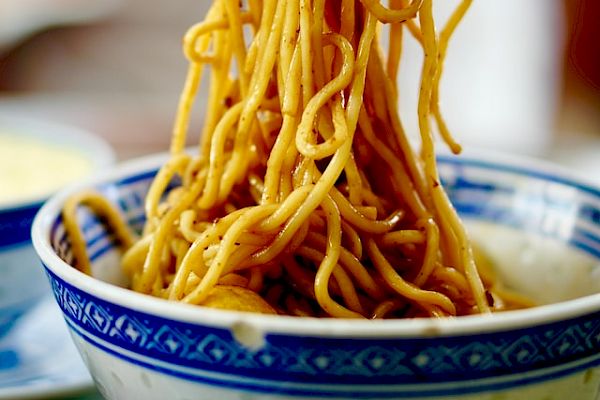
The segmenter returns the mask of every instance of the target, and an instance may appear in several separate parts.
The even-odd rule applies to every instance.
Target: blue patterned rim
[[[75,288],[47,269],[55,296],[71,329],[94,346],[129,362],[189,380],[236,388],[301,395],[320,394],[338,394],[351,391],[362,397],[393,395],[417,396],[466,393],[499,389],[556,378],[600,364],[600,312],[567,320],[505,332],[449,336],[442,338],[417,336],[398,339],[340,338],[282,334],[266,334],[264,346],[257,351],[242,346],[235,340],[230,330],[167,319],[105,301]]]
[[[506,388],[527,383],[552,379],[600,364],[600,294],[552,305],[494,315],[473,316],[442,320],[374,321],[324,320],[236,313],[170,303],[97,281],[78,272],[57,257],[48,241],[59,225],[59,209],[68,192],[64,192],[46,204],[35,219],[33,231],[34,244],[44,263],[55,295],[69,325],[80,337],[105,351],[129,362],[189,380],[216,384],[226,387],[300,395],[371,397],[410,397],[458,394]],[[439,161],[450,197],[461,214],[525,229],[534,229],[528,221],[538,218],[547,221],[537,233],[566,241],[595,257],[600,257],[600,190],[560,172],[519,163],[506,164],[462,156],[458,158],[442,156]],[[95,187],[134,185],[149,181],[163,156],[130,164],[93,181]],[[533,202],[509,207],[499,195],[485,209],[476,207],[492,192],[510,196],[514,188],[509,183],[518,178],[528,178],[524,185]],[[264,344],[257,352],[246,348],[233,339],[231,328],[241,323],[265,333]],[[506,184],[486,185],[474,175],[444,173],[444,169],[458,170],[472,167],[484,176],[492,171],[506,173]],[[566,189],[561,195],[546,203],[540,215],[532,214],[539,196]],[[93,258],[100,257],[112,244],[107,238],[97,237]],[[140,195],[123,200],[122,208],[142,202]],[[577,215],[568,230],[560,214]],[[139,212],[128,215],[134,223],[141,223]]]

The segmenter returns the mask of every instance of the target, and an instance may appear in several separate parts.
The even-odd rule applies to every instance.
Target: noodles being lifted
[[[171,157],[154,179],[146,200],[146,224],[140,239],[135,239],[108,204],[93,193],[83,193],[70,199],[63,214],[79,269],[90,272],[83,238],[78,230],[75,209],[85,203],[107,218],[126,250],[121,262],[134,290],[176,301],[219,307],[304,316],[376,318],[461,315],[520,306],[520,298],[506,294],[487,273],[480,276],[465,229],[440,184],[436,165],[432,121],[453,151],[460,151],[442,120],[438,103],[440,78],[448,41],[472,0],[462,0],[439,35],[435,31],[431,0],[391,0],[388,8],[376,0],[214,0],[205,20],[192,27],[184,37],[184,51],[190,63],[172,138]],[[421,44],[424,54],[418,111],[422,147],[419,153],[412,151],[398,115],[396,82],[405,30]],[[184,152],[189,119],[205,67],[209,68],[210,87],[204,127],[197,155]],[[389,24],[390,47],[386,58],[379,46],[382,23]],[[180,177],[181,185],[167,191],[175,176]]]

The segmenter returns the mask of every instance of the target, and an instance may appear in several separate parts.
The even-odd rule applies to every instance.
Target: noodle
[[[157,173],[146,198],[146,224],[139,240],[129,232],[114,207],[97,195],[86,193],[71,198],[62,212],[78,268],[87,274],[92,273],[82,234],[77,227],[76,208],[86,204],[105,217],[123,245],[122,270],[131,278],[131,289],[174,301],[250,311],[295,315],[353,318],[444,317],[529,306],[523,298],[506,290],[493,278],[481,279],[467,233],[440,183],[436,162],[432,122],[453,152],[461,152],[442,118],[439,103],[439,86],[448,42],[472,0],[462,0],[438,36],[435,27],[432,0],[391,0],[388,7],[377,0],[214,0],[205,20],[191,27],[184,37],[184,53],[189,61],[187,78],[181,95],[171,143],[171,157]],[[406,137],[397,108],[400,91],[396,84],[402,53],[402,40],[417,40],[424,52],[418,107],[421,151],[415,152]],[[200,143],[196,155],[185,152],[191,114],[206,68],[209,72],[208,101]],[[379,47],[381,24],[390,24],[388,55]],[[175,176],[182,182],[166,193]]]

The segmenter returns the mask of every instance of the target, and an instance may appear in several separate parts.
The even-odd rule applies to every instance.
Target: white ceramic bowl
[[[38,266],[39,262],[31,243],[30,236],[31,224],[37,211],[52,193],[47,193],[33,197],[26,197],[0,204],[0,336],[6,333],[19,317],[45,295],[49,295],[49,288],[45,278]],[[58,144],[82,154],[91,161],[89,173],[95,172],[114,163],[115,159],[113,152],[105,142],[89,133],[72,127],[21,117],[0,114],[0,129],[3,133],[28,137],[40,143]],[[31,166],[31,168],[44,168],[43,163]],[[0,188],[0,190],[11,190],[7,188]]]
[[[595,400],[600,386],[600,266],[600,190],[546,164],[479,153],[440,157],[440,170],[451,197],[478,241],[496,258],[506,279],[542,302],[553,303],[526,310],[449,319],[363,321],[270,316],[217,310],[172,303],[133,292],[114,283],[124,282],[119,267],[119,251],[98,220],[83,211],[81,215],[97,279],[82,274],[69,265],[72,256],[59,214],[66,198],[73,191],[94,186],[119,205],[132,225],[139,228],[143,222],[143,201],[148,185],[165,156],[146,158],[125,165],[52,198],[36,216],[32,232],[35,247],[43,263],[74,340],[99,389],[107,399],[349,399],[455,399]]]

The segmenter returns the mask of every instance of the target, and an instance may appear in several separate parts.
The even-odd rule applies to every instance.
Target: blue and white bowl
[[[42,298],[50,293],[47,281],[42,271],[40,271],[38,258],[31,244],[31,226],[34,216],[51,193],[41,196],[25,198],[0,204],[0,337],[7,333],[17,320],[21,316]],[[81,153],[92,160],[89,172],[114,164],[114,153],[104,141],[84,131],[71,127],[16,116],[0,115],[0,129],[4,132],[33,138],[40,143],[59,144]],[[43,168],[43,165],[32,165],[31,168]],[[0,188],[3,192],[10,189]]]
[[[93,186],[119,205],[132,225],[138,228],[144,220],[143,206],[145,193],[164,156],[152,157],[130,163],[51,199],[37,215],[33,229],[33,240],[74,340],[101,393],[108,399],[372,399],[456,399],[596,400],[600,385],[600,190],[545,164],[479,153],[472,155],[440,157],[440,168],[449,193],[476,240],[496,260],[505,281],[544,304],[532,309],[450,319],[364,321],[302,318],[231,312],[173,303],[135,293],[121,286],[128,284],[119,270],[119,253],[112,238],[97,219],[82,210],[81,220],[90,251],[96,278],[86,276],[69,265],[73,258],[60,216],[65,199],[72,191]]]

